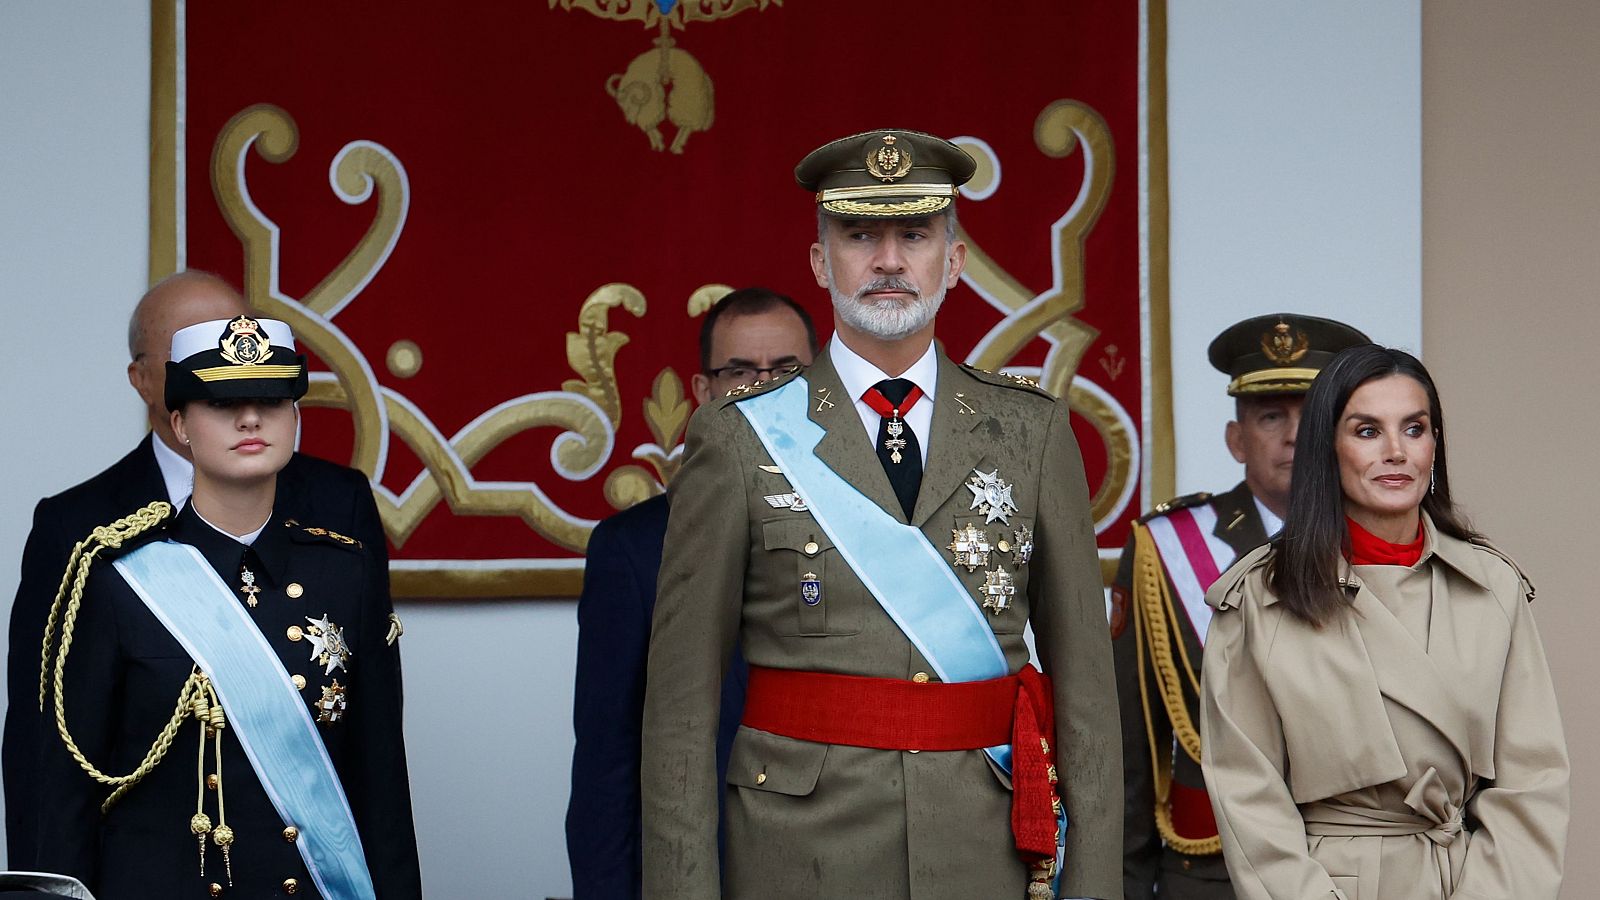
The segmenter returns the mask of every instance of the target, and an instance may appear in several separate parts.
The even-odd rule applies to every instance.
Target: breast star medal
[[[1012,599],[1015,593],[1015,587],[1011,575],[1003,569],[997,568],[986,572],[985,584],[981,587],[982,598],[981,607],[997,616],[1012,606]]]
[[[310,659],[325,667],[324,675],[330,675],[335,669],[342,668],[348,670],[346,664],[352,652],[343,639],[342,629],[330,621],[325,613],[320,619],[305,617],[309,624],[305,631],[305,636],[311,646]]]
[[[985,474],[975,468],[966,485],[973,495],[969,509],[975,509],[985,516],[987,525],[997,520],[1004,524],[1009,524],[1009,516],[1020,512],[1012,499],[1012,485],[999,478],[997,470]]]
[[[802,576],[801,585],[801,596],[804,603],[808,606],[816,606],[822,601],[822,584],[818,576],[808,571]]]
[[[947,548],[954,553],[954,565],[965,566],[969,572],[988,565],[989,554],[993,548],[986,532],[969,523],[964,528],[952,530],[953,539]]]
[[[256,576],[248,567],[242,566],[240,575],[241,581],[240,591],[245,597],[248,606],[254,609],[258,604],[257,596],[261,590],[256,584]]]
[[[347,709],[348,701],[346,689],[335,679],[331,684],[323,687],[321,697],[315,704],[317,711],[316,722],[321,723],[336,723],[341,719]]]
[[[1033,534],[1031,528],[1025,525],[1021,525],[1013,533],[1013,563],[1018,569],[1029,564],[1034,547]]]

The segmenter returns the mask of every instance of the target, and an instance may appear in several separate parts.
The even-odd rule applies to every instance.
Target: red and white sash
[[[1234,562],[1236,554],[1230,545],[1213,534],[1217,521],[1215,509],[1209,504],[1175,510],[1166,515],[1151,519],[1146,525],[1153,537],[1164,567],[1188,617],[1198,640],[1203,647],[1212,612],[1204,599],[1205,590]]]

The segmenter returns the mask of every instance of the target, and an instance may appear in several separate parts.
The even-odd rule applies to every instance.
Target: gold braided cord
[[[54,716],[58,733],[70,754],[80,767],[97,782],[116,788],[102,805],[102,812],[108,810],[128,788],[142,780],[163,759],[185,718],[189,715],[195,694],[204,681],[198,671],[192,673],[181,689],[174,713],[136,769],[128,774],[119,776],[108,775],[89,762],[75,742],[67,726],[64,705],[64,673],[90,567],[103,550],[120,548],[126,542],[160,525],[174,511],[169,503],[157,501],[111,524],[95,528],[89,537],[75,546],[47,622],[43,643],[41,670],[41,712],[45,694],[45,674],[50,672],[49,688],[54,692]],[[60,644],[51,667],[51,644],[58,618],[61,630]]]
[[[1216,835],[1202,839],[1188,838],[1178,834],[1173,826],[1170,804],[1172,773],[1171,753],[1156,745],[1144,658],[1147,647],[1167,716],[1179,745],[1198,764],[1201,757],[1200,736],[1189,716],[1183,688],[1171,650],[1171,626],[1176,614],[1153,537],[1145,525],[1136,525],[1134,531],[1135,548],[1132,597],[1141,701],[1154,776],[1155,800],[1154,816],[1158,831],[1167,845],[1178,852],[1190,855],[1209,855],[1221,852],[1220,837]],[[1199,682],[1180,638],[1179,653],[1190,685],[1198,692]]]

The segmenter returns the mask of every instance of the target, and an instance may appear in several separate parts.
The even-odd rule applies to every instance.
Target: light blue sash
[[[966,682],[1000,678],[1012,673],[989,623],[941,553],[918,528],[899,522],[812,453],[826,432],[808,417],[809,384],[798,376],[786,385],[736,403],[769,453],[841,556],[944,682]],[[1005,771],[1010,772],[1011,748],[1008,743],[985,750]]]
[[[195,547],[169,541],[150,544],[113,562],[118,572],[211,680],[228,718],[229,728],[237,737],[282,821],[299,827],[297,846],[319,892],[328,900],[374,900],[375,893],[356,826],[341,784],[309,712],[277,656],[230,590]]]

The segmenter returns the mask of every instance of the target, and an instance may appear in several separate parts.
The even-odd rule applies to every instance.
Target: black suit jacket
[[[667,496],[649,499],[598,523],[589,540],[582,593],[578,604],[579,637],[574,712],[575,738],[571,795],[566,820],[567,845],[575,900],[626,900],[640,897],[642,876],[640,786],[641,733],[650,632],[668,516]],[[717,767],[720,785],[743,711],[749,669],[736,649],[724,680],[717,750]]]
[[[22,559],[21,578],[11,612],[8,659],[8,704],[0,753],[4,781],[8,864],[11,869],[29,869],[35,864],[38,805],[37,748],[39,731],[38,686],[43,628],[73,546],[95,529],[154,501],[169,499],[152,447],[153,435],[148,435],[133,450],[109,468],[86,481],[38,503]],[[276,507],[287,515],[359,539],[386,573],[387,549],[369,482],[361,472],[297,452],[279,475]]]
[[[198,549],[290,675],[304,679],[298,691],[344,790],[380,900],[420,899],[421,889],[400,714],[400,668],[397,648],[387,640],[391,610],[386,575],[368,551],[277,512],[249,548],[215,530],[187,505],[162,536]],[[238,739],[234,722],[221,732],[221,763],[207,741],[205,774],[221,773],[220,788],[203,790],[205,810],[216,825],[227,824],[236,835],[227,866],[218,848],[209,845],[202,877],[198,847],[185,826],[195,811],[201,776],[195,762],[201,724],[186,717],[164,759],[103,815],[99,806],[110,792],[80,769],[50,723],[41,737],[38,867],[78,877],[102,900],[206,900],[213,882],[226,886],[224,897],[279,898],[292,878],[299,896],[319,898],[298,850]],[[182,646],[107,560],[105,554],[91,568],[62,682],[67,722],[83,756],[109,774],[133,772],[169,718],[194,664]],[[337,630],[349,654],[322,663],[307,635],[315,622]],[[251,570],[259,591],[252,607],[239,591],[242,567]],[[332,717],[318,707],[334,690],[348,703]],[[316,828],[316,822],[294,822],[302,830]]]

